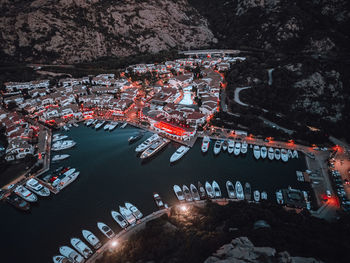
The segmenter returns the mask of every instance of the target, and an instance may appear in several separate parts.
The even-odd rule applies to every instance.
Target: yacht
[[[123,129],[126,127],[128,123],[126,122],[124,122],[121,126],[120,128]]]
[[[112,131],[118,126],[118,122],[111,122],[109,125],[109,129],[107,130]]]
[[[115,234],[111,228],[102,222],[98,222],[97,225],[99,229],[106,237],[110,239],[114,237],[115,235]]]
[[[253,149],[254,157],[257,159],[259,159],[261,154],[260,151],[260,149],[258,145],[255,145]]]
[[[170,163],[176,162],[178,160],[184,156],[190,149],[190,147],[184,146],[180,146],[173,154],[170,158]]]
[[[195,201],[199,201],[200,200],[200,196],[198,191],[196,187],[194,186],[196,185],[190,184],[190,189],[192,196]]]
[[[271,160],[275,159],[274,158],[274,149],[271,147],[269,147],[268,152],[268,158]]]
[[[238,156],[240,154],[241,150],[241,143],[239,142],[235,142],[234,155]]]
[[[91,124],[95,121],[93,119],[89,119],[86,123],[86,127],[87,126],[93,125]]]
[[[291,150],[289,148],[288,150],[288,158],[293,158],[293,154]]]
[[[276,191],[276,199],[278,204],[284,204],[283,195],[281,190],[277,190],[279,191]]]
[[[248,143],[245,141],[244,140],[241,146],[241,153],[246,154],[248,149]]]
[[[98,120],[93,120],[93,121],[91,125],[92,128],[94,128],[98,122]]]
[[[259,202],[260,200],[260,192],[257,190],[255,190],[254,193],[254,200],[255,202]]]
[[[109,129],[111,125],[108,121],[105,126],[102,128],[106,131],[109,130]]]
[[[152,136],[147,139],[142,143],[136,147],[135,151],[138,153],[145,151],[148,147],[149,148],[154,141],[160,138],[158,134],[153,134]]]
[[[158,193],[153,193],[153,197],[156,204],[159,209],[164,209],[165,207],[165,205],[163,201]]]
[[[274,156],[276,160],[280,160],[281,156],[280,151],[280,149],[276,148],[274,154]]]
[[[140,132],[138,134],[130,136],[128,139],[129,144],[131,144],[139,140],[143,137],[144,133]]]
[[[96,249],[99,249],[102,245],[100,241],[93,233],[88,230],[82,230],[82,234],[85,239],[90,245]]]
[[[215,196],[215,198],[220,198],[222,194],[221,195],[221,190],[217,182],[215,181],[213,181],[212,186]]]
[[[288,160],[288,153],[286,149],[281,149],[281,158],[283,162],[287,162]]]
[[[212,185],[207,181],[206,180],[205,187],[207,194],[207,196],[210,198],[215,198],[215,194],[213,190]]]
[[[261,194],[261,200],[267,200],[267,194],[264,190]]]
[[[87,259],[89,257],[93,254],[93,252],[81,239],[77,238],[71,238],[71,244],[83,257]]]
[[[249,182],[246,182],[244,186],[244,195],[245,199],[249,201],[250,199],[251,201],[251,195],[252,197],[251,192],[251,186]]]
[[[244,195],[243,188],[240,182],[238,181],[237,180],[235,184],[236,196],[238,200],[244,200]]]
[[[52,141],[53,143],[61,140],[67,139],[68,137],[67,135],[55,134],[54,136],[53,134]]]
[[[61,254],[62,255],[69,259],[74,263],[81,263],[85,262],[85,259],[77,252],[71,248],[67,246],[61,246],[59,249],[59,250]]]
[[[71,173],[73,174],[68,173],[68,175],[66,174],[64,174],[64,177],[60,179],[55,179],[58,180],[60,181],[57,184],[56,182],[55,185],[57,185],[56,189],[61,190],[68,186],[70,184],[77,179],[80,173],[78,170],[77,172]]]
[[[235,145],[234,141],[230,139],[228,142],[228,153],[231,154],[233,153],[234,149],[234,145]]]
[[[233,185],[231,181],[227,181],[226,183],[226,187],[228,195],[229,198],[231,199],[235,198],[235,190]]]
[[[223,152],[224,151],[226,151],[228,147],[228,143],[225,139],[222,145]]]
[[[20,210],[25,211],[29,211],[30,209],[30,204],[18,196],[14,194],[10,194],[6,199],[7,202],[15,207]]]
[[[23,186],[21,185],[20,185],[16,187],[14,191],[18,196],[29,202],[36,202],[38,200],[36,195]]]
[[[210,142],[210,138],[207,136],[205,136],[202,141],[202,144],[201,149],[203,153],[206,153],[208,151]]]
[[[184,195],[181,189],[178,185],[174,185],[173,188],[174,192],[177,197],[179,201],[184,201],[185,199]]]
[[[68,154],[64,154],[60,155],[54,155],[52,159],[52,162],[57,162],[63,160],[64,160],[70,157],[70,155]]]
[[[223,143],[223,141],[221,140],[217,140],[215,143],[214,148],[213,150],[215,155],[218,155],[220,153]]]
[[[201,199],[205,199],[207,197],[205,189],[201,183],[199,182],[198,181],[198,186],[200,197]]]
[[[112,210],[111,213],[111,215],[116,222],[118,223],[121,228],[126,228],[128,226],[128,222],[125,220],[119,212]]]
[[[97,123],[95,127],[96,131],[97,130],[101,128],[102,128],[102,127],[105,123],[105,121],[101,121]]]
[[[57,256],[53,256],[53,262],[56,263],[70,263],[73,262],[69,259],[65,257],[60,255],[55,255]]]
[[[56,151],[65,150],[73,147],[77,144],[74,141],[70,140],[65,140],[63,141],[59,141],[53,144],[51,149],[52,151]]]
[[[260,154],[261,158],[265,159],[267,156],[267,148],[264,146],[262,146],[260,150]]]
[[[188,187],[185,185],[184,184],[182,189],[185,197],[185,199],[188,203],[189,202],[193,201],[193,198]]]
[[[125,202],[125,205],[126,209],[127,209],[133,214],[136,219],[140,219],[144,216],[143,215],[138,208],[129,202]]]
[[[294,150],[292,156],[294,158],[298,158],[298,151],[296,150]]]
[[[39,196],[43,196],[45,197],[50,195],[50,193],[49,189],[41,184],[37,179],[31,178],[26,182],[26,186],[35,193],[39,195]]]
[[[130,225],[134,225],[136,223],[136,219],[132,212],[128,209],[124,207],[120,206],[119,207],[119,211],[121,215],[125,218]]]
[[[160,137],[160,138],[156,140],[156,141],[152,143],[152,145],[143,152],[140,157],[141,159],[145,159],[150,157],[157,153],[159,151],[167,145],[170,141],[169,139],[164,138]]]

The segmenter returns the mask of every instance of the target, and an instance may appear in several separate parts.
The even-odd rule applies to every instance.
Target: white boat
[[[29,202],[36,202],[38,200],[36,195],[23,186],[21,185],[20,185],[15,188],[14,192],[23,199]]]
[[[222,149],[224,151],[226,151],[228,147],[228,143],[226,140],[223,142]]]
[[[35,193],[41,196],[49,196],[50,194],[50,192],[48,188],[43,185],[37,180],[33,178],[31,178],[26,182],[26,186]]]
[[[275,151],[274,156],[276,160],[280,160],[281,156],[280,151],[280,149],[276,148]]]
[[[106,131],[109,130],[109,129],[111,125],[112,124],[108,123],[102,128]]]
[[[248,149],[248,143],[245,141],[244,140],[241,146],[241,153],[246,154]]]
[[[274,158],[274,149],[271,147],[269,147],[268,152],[268,158],[271,160],[275,159]]]
[[[139,132],[138,134],[133,135],[128,138],[129,145],[130,144],[131,144],[137,141],[143,137],[144,135],[144,133],[143,132]]]
[[[68,154],[64,154],[60,155],[54,155],[52,159],[52,162],[56,162],[59,161],[64,160],[70,157],[70,155]]]
[[[292,157],[294,158],[298,158],[298,152],[299,151],[295,150],[294,149]]]
[[[213,190],[212,185],[207,181],[206,180],[205,187],[207,194],[207,196],[210,198],[215,198],[215,194]]]
[[[126,228],[128,225],[128,223],[122,216],[119,212],[111,210],[111,215],[116,222],[118,223],[121,228]]]
[[[151,146],[153,142],[159,138],[159,135],[157,134],[153,134],[152,136],[147,139],[139,145],[137,146],[135,150],[137,153],[145,151],[145,150]]]
[[[180,146],[172,155],[170,158],[170,162],[172,163],[175,162],[181,158],[189,151],[190,147],[184,146]]]
[[[53,142],[55,142],[66,139],[69,137],[66,135],[55,134],[54,136],[53,134],[52,141]]]
[[[188,203],[189,202],[193,201],[193,198],[188,187],[185,185],[184,184],[182,189],[185,197],[185,199]]]
[[[234,149],[234,145],[235,145],[234,141],[230,139],[229,141],[228,139],[228,153],[231,154],[233,153]]]
[[[92,124],[94,121],[94,119],[90,119],[86,122],[86,126],[88,126],[92,125]]]
[[[122,124],[120,128],[123,129],[127,126],[128,123],[126,122]]]
[[[205,136],[202,141],[202,144],[201,149],[203,153],[206,153],[208,151],[210,142],[210,138],[207,136]]]
[[[179,201],[184,201],[185,199],[184,195],[181,189],[178,185],[174,185],[173,188],[175,194]]]
[[[63,126],[63,128],[65,131],[69,131],[70,130],[67,126]]]
[[[59,141],[53,144],[51,150],[53,151],[57,151],[64,150],[74,147],[76,144],[77,143],[71,140],[65,140],[63,141]]]
[[[77,252],[71,248],[67,246],[61,246],[59,249],[59,250],[61,254],[62,255],[69,259],[74,263],[81,263],[85,262],[85,259]]]
[[[169,139],[163,138],[161,137],[159,138],[151,144],[151,146],[146,149],[140,156],[141,159],[145,159],[150,157],[154,155],[167,145],[170,141]]]
[[[109,126],[109,130],[108,128],[109,131],[113,131],[118,125],[120,123],[116,122],[111,122]]]
[[[98,238],[91,232],[88,230],[82,230],[82,234],[85,239],[90,245],[96,249],[99,249],[102,245],[102,244]]]
[[[73,262],[69,259],[61,255],[55,255],[57,256],[53,256],[53,262],[56,263],[69,263]]]
[[[83,257],[87,259],[89,257],[93,254],[93,252],[81,239],[77,238],[71,238],[70,243],[71,241],[71,244]]]
[[[250,201],[252,196],[251,191],[251,186],[249,182],[246,182],[244,186],[244,196],[247,201]]]
[[[267,200],[267,194],[264,190],[261,194],[261,200]]]
[[[279,191],[276,191],[276,199],[278,204],[284,204],[284,202],[283,195],[281,190],[277,190]]]
[[[105,123],[105,121],[101,121],[97,123],[95,127],[96,130],[102,128],[102,127]]]
[[[79,124],[75,123],[73,123],[71,124],[75,127],[79,127]]]
[[[215,196],[215,198],[220,198],[222,194],[221,195],[221,190],[217,182],[215,180],[212,182],[212,186]]]
[[[231,181],[227,181],[226,183],[226,187],[228,195],[229,198],[232,199],[236,197],[235,192],[234,186],[233,185]]]
[[[165,207],[165,205],[163,201],[158,193],[153,193],[153,197],[156,204],[159,209],[164,209]]]
[[[265,159],[267,156],[267,148],[264,146],[262,146],[260,150],[260,154],[261,158]]]
[[[196,187],[194,186],[196,185],[190,184],[190,189],[192,196],[195,201],[199,201],[200,200],[200,196],[198,191]]]
[[[72,124],[70,122],[68,125],[68,128],[72,128]]]
[[[119,206],[119,211],[121,215],[125,218],[130,225],[134,225],[136,222],[136,218],[129,209],[125,208],[126,207]]]
[[[91,126],[93,129],[98,122],[98,120],[93,120],[92,124],[91,125]]]
[[[221,140],[217,140],[215,143],[214,148],[213,150],[215,155],[218,155],[220,153],[223,143],[223,141]]]
[[[238,181],[237,180],[235,184],[236,196],[238,200],[244,200],[244,195],[243,188],[240,182]]]
[[[241,150],[241,143],[239,142],[235,142],[234,155],[238,156],[240,154]]]
[[[260,151],[260,147],[257,145],[255,145],[253,149],[253,153],[255,158],[258,159],[259,159],[261,154]]]
[[[125,205],[126,209],[127,209],[133,214],[136,219],[140,219],[144,216],[143,215],[138,208],[129,202],[125,202]]]
[[[56,188],[59,190],[61,190],[68,186],[70,184],[77,179],[80,173],[79,171],[77,172],[75,172],[71,174],[67,175],[61,179],[56,179],[59,180],[60,180]]]
[[[115,235],[115,234],[111,228],[102,222],[99,222],[98,221],[97,226],[102,233],[108,238],[110,239],[114,237]]]
[[[255,190],[254,193],[254,200],[255,202],[259,202],[260,200],[260,192],[257,190]]]
[[[289,148],[288,150],[288,158],[293,158],[293,154],[291,150]]]
[[[286,149],[281,149],[281,158],[283,162],[287,162],[288,160],[288,153]]]
[[[198,188],[200,196],[201,199],[205,199],[207,196],[205,189],[201,183],[199,181],[198,184]]]

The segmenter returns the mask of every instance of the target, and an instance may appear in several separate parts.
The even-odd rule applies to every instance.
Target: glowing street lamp
[[[181,205],[180,208],[180,209],[182,212],[186,212],[188,209],[189,208],[185,205]]]

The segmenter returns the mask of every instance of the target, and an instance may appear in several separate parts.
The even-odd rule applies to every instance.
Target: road
[[[283,127],[278,125],[278,124],[275,123],[266,119],[263,117],[259,116],[259,120],[260,118],[263,122],[264,120],[264,123],[274,128],[279,129],[290,135],[293,134],[294,131]]]

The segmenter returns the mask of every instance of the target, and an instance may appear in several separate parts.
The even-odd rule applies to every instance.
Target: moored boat
[[[70,184],[77,179],[80,173],[79,171],[75,172],[66,174],[63,174],[63,177],[55,180],[59,180],[58,182],[54,181],[52,185],[56,187],[59,190],[61,190],[68,186]]]
[[[112,210],[111,213],[112,218],[118,223],[121,228],[126,228],[128,225],[128,223],[122,216],[119,212]]]
[[[251,191],[251,186],[249,182],[246,182],[244,186],[244,195],[245,199],[249,201],[249,199],[250,201],[252,196]]]
[[[18,196],[14,194],[10,194],[6,199],[7,202],[12,205],[16,208],[23,211],[29,211],[30,209],[30,204]]]
[[[199,181],[198,184],[198,188],[200,196],[201,199],[205,199],[207,197],[205,189],[201,183]]]
[[[76,144],[77,143],[71,140],[62,140],[64,141],[59,141],[53,144],[51,150],[53,151],[57,151],[69,149],[75,146]]]
[[[255,190],[254,193],[254,200],[255,202],[259,202],[260,200],[260,192],[257,190]]]
[[[102,245],[100,241],[91,231],[87,230],[82,230],[82,234],[85,239],[90,245],[96,249],[100,248]]]
[[[279,191],[276,191],[276,199],[278,204],[284,204],[284,202],[283,195],[281,190],[277,190]]]
[[[87,258],[93,254],[93,252],[81,239],[77,238],[71,238],[71,244],[83,257],[87,259]]]
[[[228,147],[228,143],[225,139],[222,145],[222,150],[225,151],[226,151]]]
[[[257,145],[254,145],[253,150],[254,157],[257,159],[259,159],[261,154],[260,149],[261,148]]]
[[[96,130],[100,129],[101,128],[102,128],[105,123],[105,121],[101,121],[97,123],[95,127]]]
[[[291,150],[289,148],[288,150],[288,158],[293,158],[293,154]]]
[[[211,198],[215,198],[215,194],[213,190],[212,186],[207,180],[205,183],[205,187],[207,194],[208,197]]]
[[[238,200],[244,200],[244,195],[243,188],[240,182],[238,181],[237,180],[235,184],[236,196]]]
[[[261,191],[261,200],[267,200],[267,194],[264,190],[262,193]]]
[[[294,158],[298,158],[298,151],[297,150],[293,150],[293,154],[292,157]]]
[[[118,122],[111,122],[108,129],[110,131],[114,130],[118,125]]]
[[[92,125],[92,124],[94,121],[94,119],[89,119],[86,123],[86,125],[87,127],[91,125]]]
[[[20,185],[16,187],[14,191],[18,196],[25,200],[29,202],[36,202],[38,200],[36,195],[23,186],[21,185]]]
[[[67,135],[55,134],[54,136],[53,134],[52,141],[53,143],[58,141],[63,140],[69,137]]]
[[[111,228],[104,223],[103,222],[99,222],[98,221],[97,226],[102,233],[108,238],[110,239],[114,237],[115,235],[115,234]]]
[[[156,204],[159,209],[164,209],[165,207],[165,205],[163,201],[158,193],[153,193],[153,197]]]
[[[127,209],[133,214],[136,219],[140,219],[144,216],[143,215],[137,207],[129,202],[125,202],[125,205],[126,209]]]
[[[274,158],[274,149],[271,147],[269,147],[268,152],[268,158],[271,160],[275,159]]]
[[[136,218],[130,210],[122,206],[119,206],[119,211],[121,215],[125,218],[130,225],[132,225],[136,223]]]
[[[124,129],[127,125],[129,123],[125,122],[119,127],[122,129]]]
[[[228,195],[229,198],[232,199],[236,197],[235,192],[234,186],[233,186],[232,182],[228,180],[226,183],[226,187]]]
[[[201,150],[204,154],[205,153],[208,151],[210,142],[210,138],[208,136],[204,136],[202,141]]]
[[[274,156],[276,160],[280,160],[281,156],[280,151],[281,150],[277,148],[273,151],[275,151]]]
[[[138,154],[139,153],[146,150],[147,148],[151,146],[152,143],[159,138],[159,135],[157,134],[153,134],[153,135],[137,146],[135,150]]]
[[[185,199],[188,203],[189,202],[193,201],[193,198],[188,187],[185,185],[184,184],[182,189],[185,197]]]
[[[245,141],[244,140],[241,146],[241,153],[246,154],[248,149],[248,143]]]
[[[50,193],[49,189],[40,183],[37,179],[31,178],[26,182],[26,186],[35,193],[41,196],[45,197],[50,195]]]
[[[215,196],[215,198],[220,198],[222,194],[221,195],[221,190],[217,182],[215,180],[212,182],[212,186]]]
[[[69,263],[73,262],[69,259],[61,255],[57,255],[53,256],[53,262],[56,263]]]
[[[173,189],[175,194],[179,201],[184,201],[185,199],[184,195],[180,187],[181,186],[175,185],[174,184]]]
[[[264,146],[262,146],[260,150],[260,154],[261,158],[265,159],[267,156],[267,148]]]
[[[175,162],[181,158],[189,151],[190,147],[184,146],[180,146],[172,155],[170,158],[170,162],[172,163]]]
[[[240,154],[241,150],[241,143],[239,142],[235,142],[234,155],[237,156]]]
[[[143,137],[144,133],[141,132],[135,135],[130,136],[128,139],[129,144],[131,144],[139,140]]]
[[[200,200],[200,196],[198,191],[196,187],[194,186],[196,185],[190,184],[190,188],[191,194],[193,198],[195,201],[199,201]]]
[[[288,153],[286,149],[281,149],[281,158],[283,162],[287,162],[288,160]]]
[[[152,145],[143,152],[140,157],[141,159],[145,159],[150,157],[157,153],[158,152],[167,145],[170,141],[169,139],[159,137],[156,141],[152,143]]]
[[[228,141],[228,153],[231,154],[232,154],[234,150],[234,146],[235,144],[233,140],[231,139],[229,140]]]
[[[70,157],[70,155],[68,154],[64,154],[60,155],[54,155],[52,159],[52,162],[57,162],[63,160],[64,160]]]
[[[223,143],[223,141],[221,140],[217,140],[214,145],[214,149],[213,150],[215,155],[218,155],[220,153]]]
[[[111,125],[108,121],[103,128],[105,131],[109,130],[109,129]]]
[[[85,262],[85,260],[78,252],[67,246],[61,246],[59,249],[59,250],[61,254],[62,255],[69,259],[74,263],[81,263]]]

